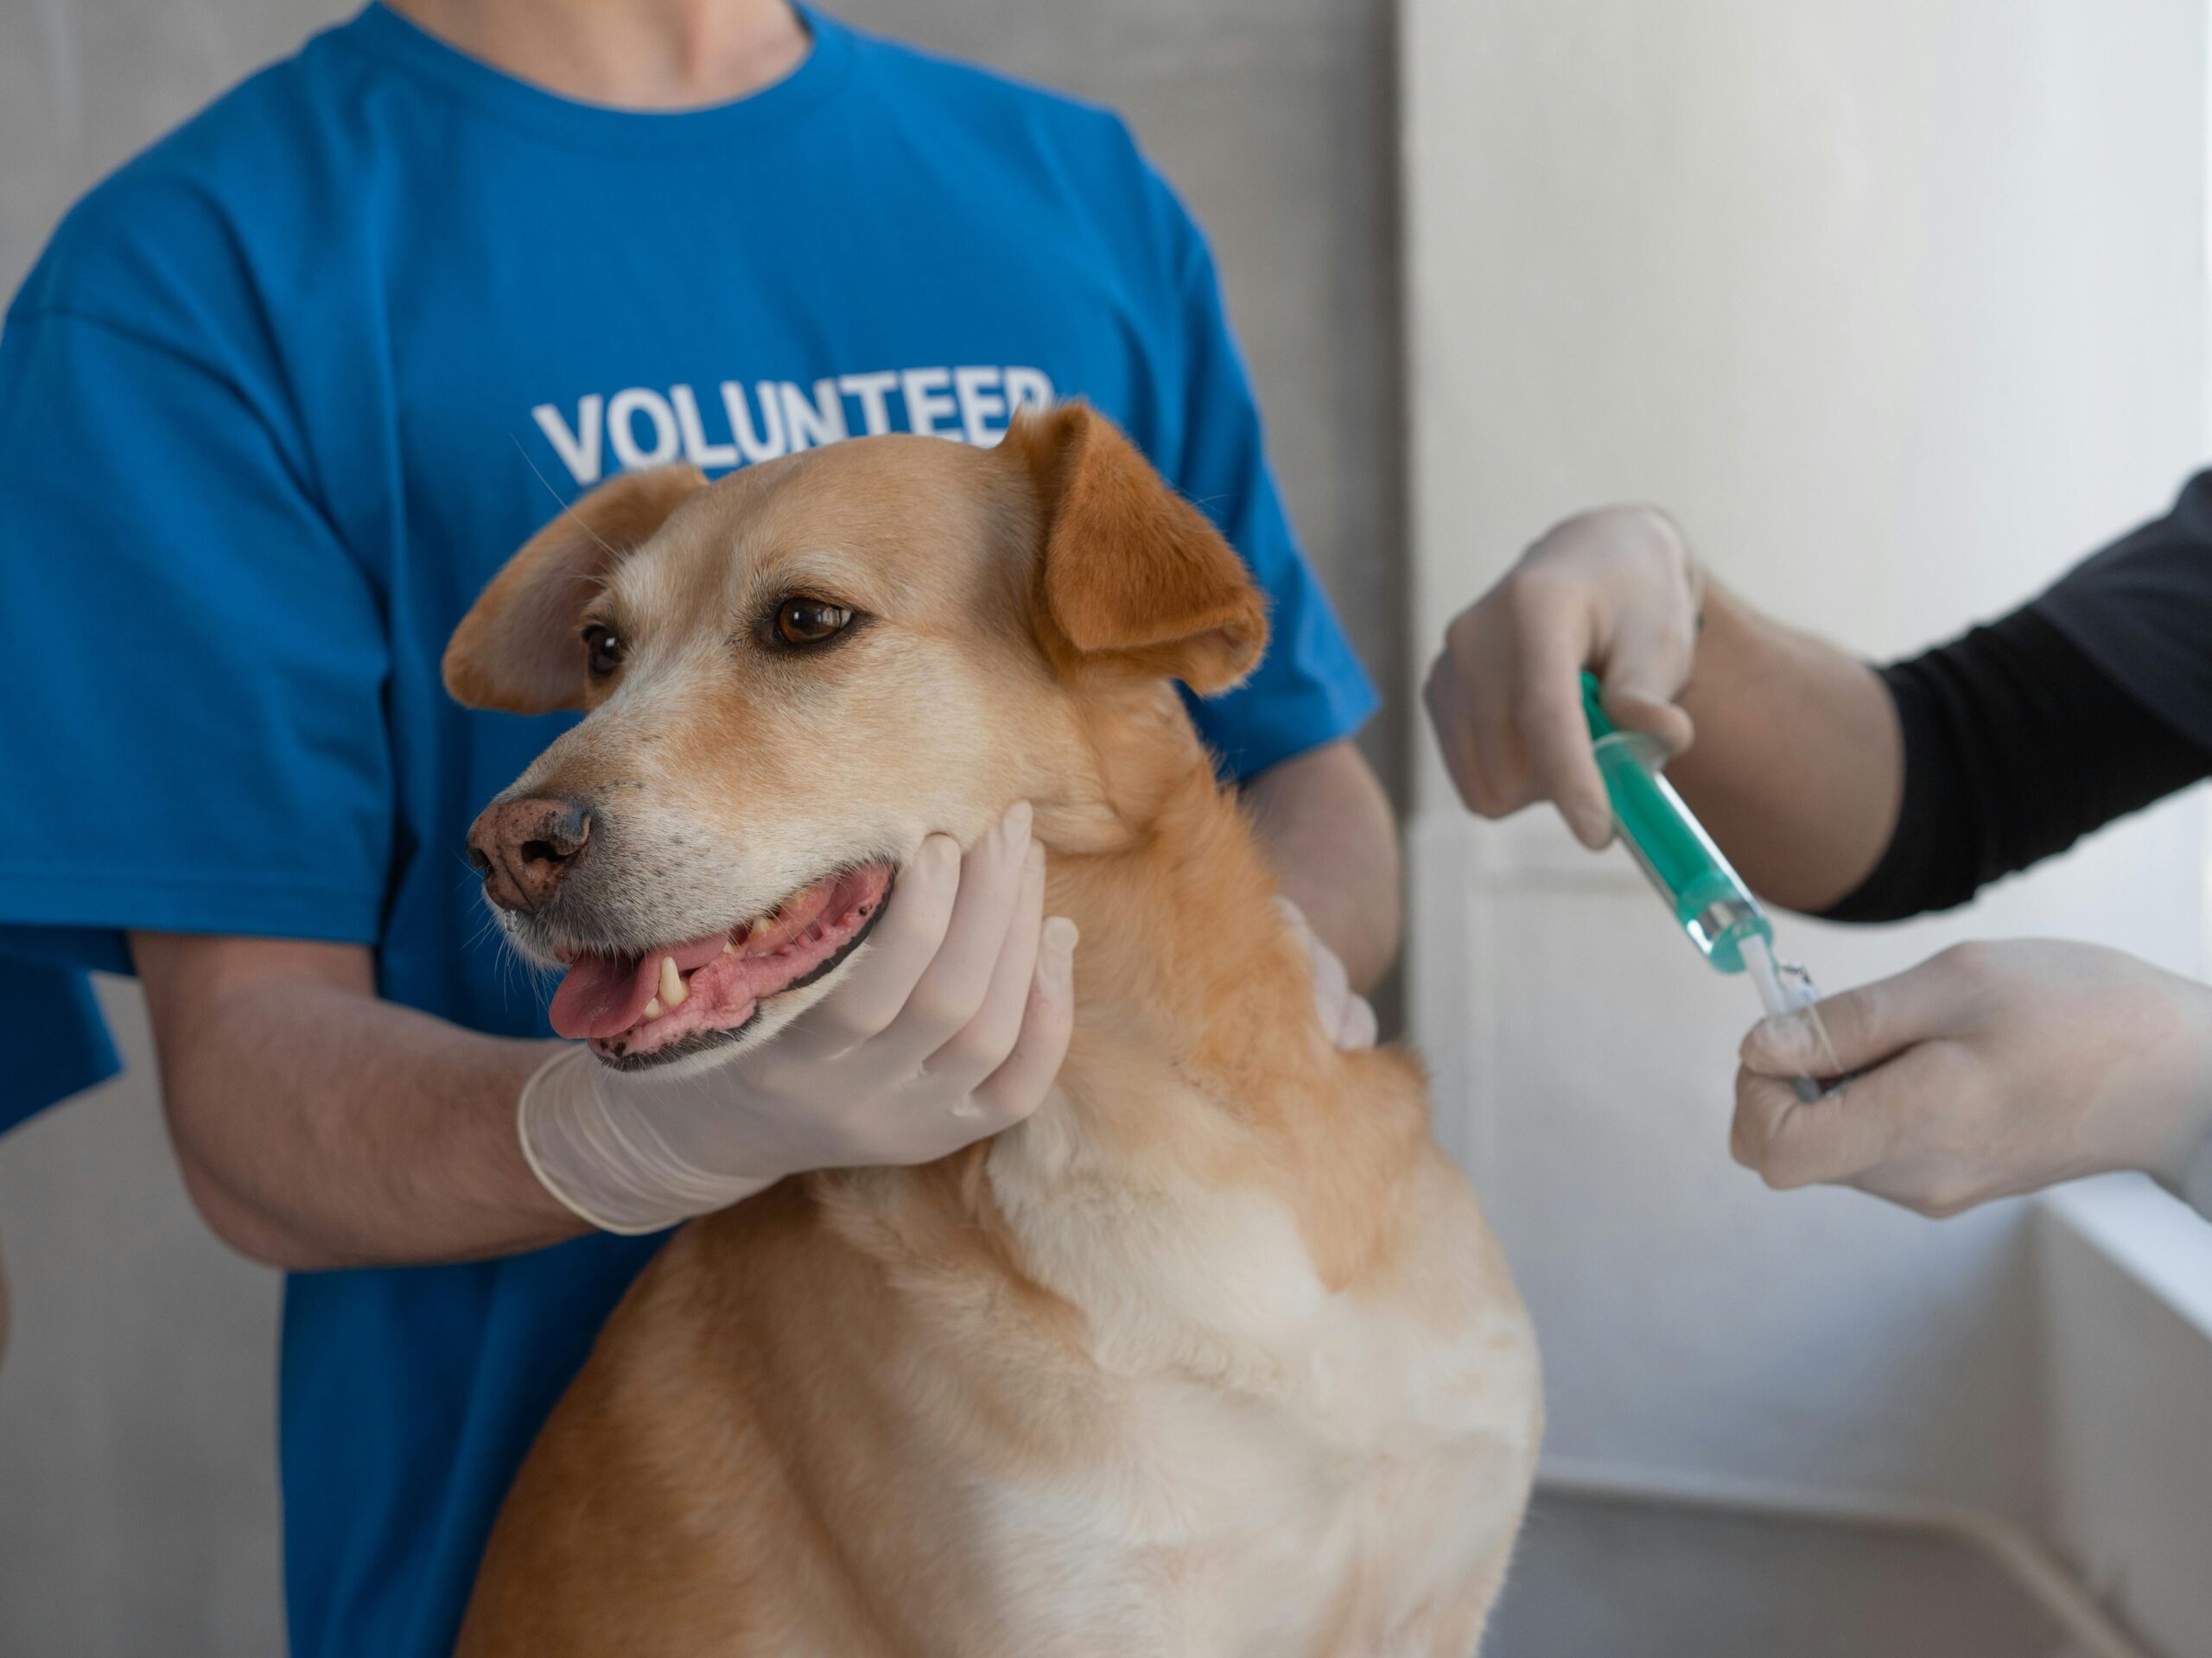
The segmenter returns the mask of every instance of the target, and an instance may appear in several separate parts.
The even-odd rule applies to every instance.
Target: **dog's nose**
[[[487,899],[500,908],[525,912],[539,911],[551,902],[563,880],[584,854],[592,823],[588,810],[580,802],[558,797],[538,797],[493,803],[479,816],[467,837],[468,859],[482,877]]]

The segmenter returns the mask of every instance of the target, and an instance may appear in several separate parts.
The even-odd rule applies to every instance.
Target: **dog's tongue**
[[[567,1039],[582,1039],[614,1036],[637,1024],[658,988],[660,960],[672,955],[680,970],[689,972],[718,955],[727,935],[717,934],[638,957],[593,955],[581,956],[568,971],[551,1000],[548,1017],[556,1032]]]
[[[555,1031],[564,1039],[581,1039],[613,1036],[639,1022],[658,985],[658,956],[632,958],[589,955],[580,957],[569,969],[550,1001],[548,1017]]]

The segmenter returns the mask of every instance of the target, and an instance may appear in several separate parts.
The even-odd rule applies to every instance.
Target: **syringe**
[[[1758,991],[1762,1006],[1770,1017],[1814,1005],[1821,997],[1808,972],[1798,963],[1776,962],[1769,937],[1752,934],[1743,940],[1740,948],[1744,962]],[[1801,1102],[1811,1102],[1824,1092],[1821,1084],[1808,1077],[1791,1077],[1791,1086]]]
[[[1816,1003],[1820,994],[1802,966],[1776,961],[1771,924],[1753,896],[1661,772],[1664,751],[1644,734],[1620,731],[1604,711],[1598,679],[1586,671],[1581,677],[1581,696],[1596,757],[1618,829],[1639,866],[1672,909],[1677,923],[1715,970],[1727,975],[1748,970],[1770,1016]],[[1802,1101],[1818,1098],[1822,1089],[1808,1078],[1796,1078],[1792,1085]]]

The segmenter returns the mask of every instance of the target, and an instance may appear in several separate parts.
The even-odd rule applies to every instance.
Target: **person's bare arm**
[[[290,1270],[470,1260],[545,1245],[584,1230],[582,1222],[545,1191],[526,1165],[515,1134],[516,1102],[526,1080],[554,1049],[552,1045],[486,1037],[376,997],[369,950],[358,946],[256,938],[133,932],[130,943],[151,1013],[168,1123],[189,1194],[213,1231],[248,1257]]]
[[[1466,804],[1485,816],[1502,817],[1538,800],[1552,800],[1586,845],[1602,846],[1611,829],[1580,704],[1576,676],[1586,666],[1600,677],[1608,712],[1622,727],[1649,732],[1674,753],[1668,773],[1753,888],[1790,909],[1821,911],[1851,893],[1874,867],[1896,824],[1903,787],[1903,743],[1889,696],[1873,670],[1825,641],[1770,621],[1697,571],[1672,521],[1649,507],[1614,507],[1580,515],[1548,531],[1497,586],[1452,622],[1425,692],[1449,771]]]
[[[1754,890],[1789,909],[1818,913],[1841,900],[1864,882],[1889,843],[1902,804],[1904,746],[1894,706],[1875,670],[1827,642],[1762,617],[1717,583],[1709,583],[1694,668],[1679,702],[1693,722],[1696,740],[1669,765],[1668,775]]]
[[[684,1088],[613,1077],[577,1046],[487,1038],[376,998],[369,952],[355,945],[133,932],[130,943],[151,1012],[168,1118],[189,1194],[216,1233],[248,1256],[291,1269],[465,1261],[553,1243],[594,1223],[623,1231],[652,1229],[733,1202],[802,1169],[937,1159],[1033,1112],[1052,1088],[1072,1030],[1074,927],[1041,916],[1046,870],[1024,802],[967,852],[937,836],[906,874],[867,956],[792,1027]]]
[[[1362,994],[1372,990],[1390,968],[1399,947],[1402,920],[1399,854],[1394,815],[1379,780],[1357,748],[1347,740],[1325,744],[1268,768],[1247,782],[1243,793],[1262,844],[1285,894],[1302,910],[1317,935],[1341,958],[1351,987]]]

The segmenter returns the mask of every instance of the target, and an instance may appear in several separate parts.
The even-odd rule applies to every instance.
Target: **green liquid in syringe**
[[[1758,904],[1657,768],[1658,749],[1648,736],[1618,731],[1603,711],[1598,681],[1586,671],[1581,677],[1582,697],[1597,759],[1619,831],[1642,869],[1672,906],[1679,924],[1717,970],[1731,974],[1745,970],[1741,941],[1752,935],[1772,943],[1772,929]]]

